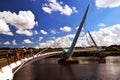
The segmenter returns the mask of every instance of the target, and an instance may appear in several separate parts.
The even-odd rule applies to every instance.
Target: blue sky
[[[78,25],[79,25],[83,15],[88,4],[90,4],[90,8],[86,20],[85,25],[86,29],[90,31],[94,38],[96,42],[99,46],[108,46],[114,44],[120,44],[119,31],[120,33],[120,15],[119,17],[120,11],[120,0],[117,0],[113,2],[113,0],[73,0],[24,0],[0,0],[0,47],[68,47],[70,46],[75,34],[77,30]],[[83,46],[83,47],[92,45],[93,44],[91,40],[86,32],[84,26],[83,29],[76,45],[77,46]]]

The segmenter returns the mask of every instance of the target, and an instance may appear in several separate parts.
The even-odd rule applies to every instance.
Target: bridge
[[[111,79],[115,80],[119,80],[120,78],[120,77],[116,75],[120,75],[120,71],[118,70],[120,70],[118,66],[120,66],[119,64],[117,65],[113,64],[100,64],[97,62],[96,64],[96,60],[99,58],[93,57],[86,57],[85,59],[83,58],[81,56],[80,61],[80,62],[79,64],[65,65],[61,65],[56,62],[59,58],[45,58],[53,55],[56,55],[60,53],[62,53],[62,51],[57,51],[59,52],[52,52],[43,54],[39,54],[34,56],[35,58],[26,62],[21,68],[17,69],[17,70],[14,74],[14,79],[12,80],[22,80],[20,79],[25,80],[49,80],[47,79],[54,80],[111,80]],[[88,50],[73,50],[76,52],[86,51]],[[108,61],[112,60],[110,59],[112,58],[108,58],[104,59],[107,61],[105,62],[109,63]],[[92,61],[92,64],[88,62],[87,61]],[[83,61],[85,60],[85,62],[80,63]],[[96,50],[92,50],[90,51],[94,51]],[[94,59],[95,61],[95,62],[93,61]],[[118,60],[120,59],[119,57]],[[47,74],[47,78],[46,76]]]
[[[83,25],[85,21],[88,12],[89,6],[90,5],[88,5],[84,15],[77,32],[73,41],[70,48],[69,48],[67,53],[66,51],[66,54],[61,51],[53,52],[43,53],[44,51],[48,49],[48,48],[45,49],[30,57],[25,58],[13,63],[1,68],[0,77],[1,80],[8,80],[6,79],[13,80],[47,80],[49,79],[54,80],[77,80],[84,79],[86,80],[91,79],[89,80],[97,79],[95,80],[102,79],[107,79],[109,80],[113,78],[109,77],[111,78],[107,77],[107,78],[104,76],[113,75],[107,73],[110,70],[108,70],[104,68],[112,65],[108,65],[104,67],[102,67],[100,68],[103,74],[106,70],[106,74],[102,75],[99,76],[100,77],[95,77],[98,76],[100,74],[101,74],[101,72],[97,72],[99,73],[95,76],[94,75],[95,74],[97,69],[96,64],[89,65],[89,63],[86,67],[86,65],[79,65],[79,60],[76,60],[71,58],[74,52],[86,52],[97,51],[101,51],[105,49],[99,49],[96,44],[89,32],[89,34],[91,37],[94,43],[97,48],[90,48],[92,49],[87,48],[82,50],[74,50],[74,48],[80,33]],[[56,58],[53,58],[52,61],[55,59],[55,61],[59,61],[57,62],[55,62],[54,64],[48,63],[42,64],[38,63],[43,60],[44,63],[44,58],[60,54],[62,53],[63,54],[61,58],[61,59],[57,60],[59,59],[56,60]],[[69,65],[72,63],[78,63],[75,65]],[[65,64],[63,65],[59,65],[58,63],[60,63]],[[95,60],[99,60],[95,57],[94,58]],[[66,63],[71,63],[68,65],[66,65]],[[119,79],[119,76],[116,78],[114,79]],[[87,70],[85,73],[84,70]],[[115,67],[116,69],[116,66],[112,66]],[[91,75],[92,73],[92,77]],[[86,77],[87,75],[87,79]]]
[[[47,48],[44,50],[40,52],[39,52],[35,55],[33,57],[25,58],[21,60],[11,64],[9,62],[9,58],[7,58],[8,64],[9,64],[6,68],[6,66],[2,68],[1,72],[2,71],[0,74],[2,74],[0,76],[2,80],[2,78],[5,79],[12,79],[14,74],[21,68],[22,68],[23,65],[27,62],[31,60],[33,61],[34,59],[34,61],[40,58],[49,57],[47,56],[55,55],[59,53],[63,53],[63,54],[60,60],[58,60],[58,63],[62,64],[66,63],[64,64],[68,63],[72,64],[70,63],[77,63],[78,65],[79,61],[77,60],[75,60],[71,58],[73,54],[73,52],[80,52],[91,51],[95,51],[98,49],[92,49],[88,50],[90,49],[86,50],[88,49],[80,50],[74,50],[74,48],[80,33],[86,18],[88,12],[89,6],[90,5],[88,5],[84,15],[78,29],[74,39],[72,43],[70,48],[69,48],[67,53],[66,51],[66,54],[61,51],[56,52],[52,52],[41,54],[43,52],[46,50],[47,50]],[[16,58],[17,56],[18,60],[20,59],[19,56],[20,55],[16,53]],[[20,67],[16,68],[18,69],[12,70],[17,67],[18,66]],[[26,80],[30,80],[29,79],[25,79],[25,77],[22,77]],[[29,66],[30,65],[26,66],[29,67]],[[16,65],[17,63],[18,65]],[[28,69],[27,71],[29,71]],[[12,75],[9,75],[10,74]]]
[[[104,60],[105,60],[107,64],[101,63],[99,65],[99,57],[79,57],[79,59],[78,59],[80,63],[79,64],[65,65],[61,65],[57,63],[57,62],[59,58],[46,58],[48,57],[56,55],[62,54],[62,51],[58,51],[52,52],[43,53],[43,52],[48,49],[44,49],[33,56],[26,58],[20,60],[10,64],[11,65],[4,66],[4,67],[0,69],[0,80],[8,80],[6,79],[12,80],[10,79],[17,80],[46,80],[50,79],[55,80],[85,80],[83,79],[90,80],[111,80],[111,79],[115,80],[119,80],[120,78],[120,77],[116,75],[120,75],[120,70],[118,66],[120,66],[120,64],[112,64],[114,63],[110,62],[109,61],[117,62],[115,60],[116,58],[118,63],[120,60],[120,58],[118,57],[113,58],[111,57],[105,57]],[[96,51],[99,49],[93,48],[84,48],[86,49],[73,50],[74,54],[76,52],[85,52]],[[103,50],[105,49],[101,49],[99,50]],[[47,74],[47,78],[46,76]]]
[[[14,74],[18,71],[20,70],[18,69],[21,69],[27,62],[27,64],[31,62],[31,61],[35,61],[46,58],[47,57],[53,56],[56,55],[62,55],[63,53],[63,51],[58,51],[52,52],[42,53],[47,50],[47,48],[45,49],[30,57],[27,57],[23,59],[16,61],[8,65],[1,68],[0,71],[0,80],[12,79]],[[73,52],[86,52],[95,51],[99,49],[92,48],[94,49],[87,48],[86,49],[78,50],[73,50]],[[104,50],[105,49],[101,49],[99,50]],[[11,51],[13,51],[12,49]],[[5,50],[4,51],[5,53]],[[18,66],[20,67],[17,67]],[[9,75],[10,74],[12,75]]]

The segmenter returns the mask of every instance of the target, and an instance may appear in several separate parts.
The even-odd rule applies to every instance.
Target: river
[[[60,59],[58,58],[47,58],[40,60],[42,59],[35,60],[37,61],[32,61],[27,63],[19,70],[18,71],[14,76],[14,80],[120,80],[120,56],[109,56],[103,59],[100,59],[96,57],[74,57],[79,60],[79,64],[75,64],[63,65],[58,64],[57,61]]]

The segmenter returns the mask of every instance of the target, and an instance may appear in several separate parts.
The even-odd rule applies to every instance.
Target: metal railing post
[[[8,52],[6,56],[7,57],[7,61],[8,65],[10,64]]]

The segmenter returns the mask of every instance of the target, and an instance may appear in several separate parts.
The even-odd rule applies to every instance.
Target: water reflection
[[[79,60],[79,64],[84,64],[95,63],[93,64],[98,63],[120,63],[120,57],[118,56],[109,56],[107,57],[102,58],[96,57],[72,57],[74,58],[78,60]],[[61,58],[55,58],[53,59],[49,58],[45,58],[47,59],[40,60],[40,64],[45,64],[43,63],[50,64],[48,63],[53,64],[57,64],[59,59]]]
[[[106,59],[106,63],[120,63],[120,56],[111,56],[104,58]]]
[[[106,63],[106,59],[104,58],[99,58],[98,61],[100,63]]]
[[[75,77],[76,79],[74,72],[72,68],[72,66],[67,64],[68,65],[60,65],[60,75],[63,76],[64,74],[64,77],[60,77],[62,78],[59,80],[76,80]]]
[[[31,63],[26,64],[15,74],[14,79],[15,80],[120,80],[120,67],[119,69],[120,63],[120,57],[115,57],[116,56],[112,57],[101,58],[95,57],[79,57],[75,58],[78,59],[80,63],[81,64],[71,64],[61,65],[56,62],[60,59],[58,58],[48,58],[40,60],[34,62],[34,61]]]

